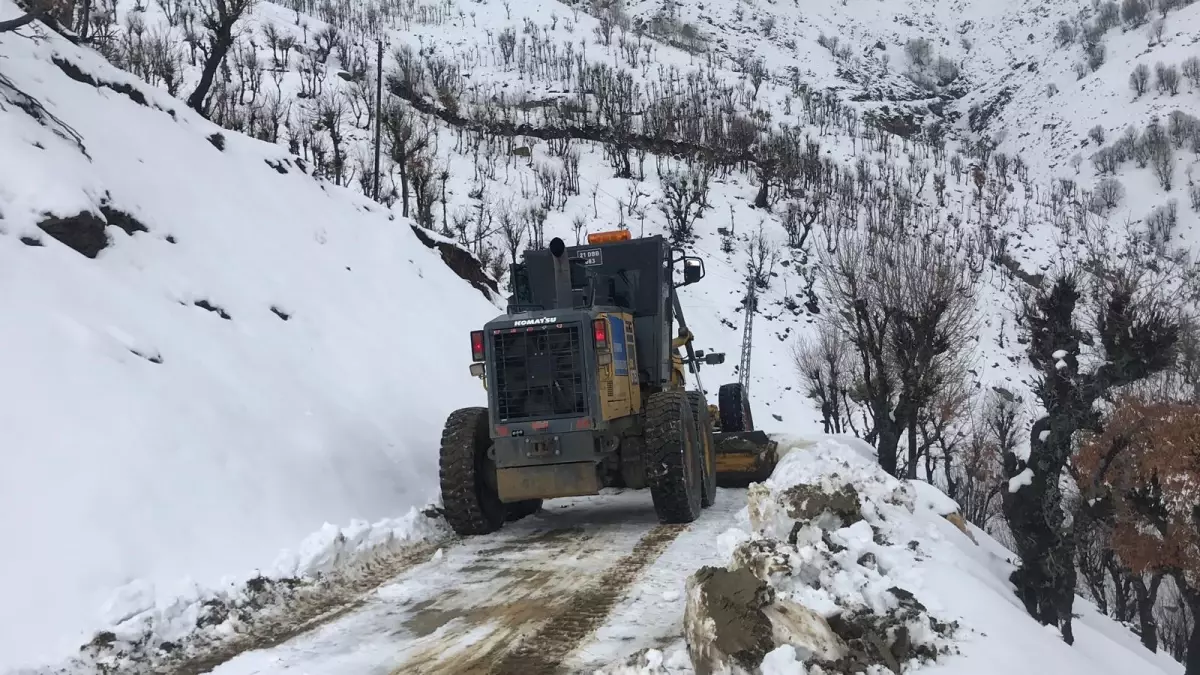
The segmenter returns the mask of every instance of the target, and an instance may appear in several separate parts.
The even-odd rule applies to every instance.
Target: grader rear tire
[[[698,431],[697,438],[701,443],[701,456],[703,461],[702,488],[702,508],[709,508],[716,502],[717,487],[716,464],[716,448],[713,436],[713,427],[710,417],[709,407],[705,399],[704,394],[698,391],[692,391],[687,393]]]
[[[647,400],[645,426],[647,469],[653,502],[661,523],[690,523],[697,519],[702,509],[703,471],[701,448],[687,395],[683,391],[674,390],[652,393]]]
[[[486,457],[491,444],[489,433],[487,408],[475,407],[456,410],[448,417],[441,440],[439,471],[444,514],[452,529],[461,536],[489,534],[500,529],[505,522],[507,509],[501,501],[489,477],[495,475],[495,465]]]

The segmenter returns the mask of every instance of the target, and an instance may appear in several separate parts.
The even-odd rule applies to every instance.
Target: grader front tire
[[[672,390],[651,394],[646,405],[645,436],[652,497],[657,515],[661,523],[690,523],[697,519],[702,509],[703,475],[701,448],[687,395],[683,391]]]

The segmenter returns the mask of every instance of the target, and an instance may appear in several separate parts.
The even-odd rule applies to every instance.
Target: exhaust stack
[[[571,309],[573,305],[570,270],[568,259],[564,257],[565,249],[565,244],[561,239],[556,237],[549,243],[549,249],[552,255],[556,300],[555,309]]]

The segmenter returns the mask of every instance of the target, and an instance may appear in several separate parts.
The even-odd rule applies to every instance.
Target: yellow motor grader
[[[768,477],[775,462],[775,444],[762,431],[753,431],[748,404],[738,383],[720,387],[718,406],[709,406],[699,379],[700,366],[724,363],[724,354],[694,351],[676,290],[704,278],[704,261],[672,246],[661,236],[632,239],[627,229],[589,235],[587,245],[568,247],[556,237],[545,250],[529,251],[512,268],[513,293],[506,312],[471,333],[472,373],[482,379],[488,393],[488,406],[457,409],[446,421],[440,449],[440,477],[444,514],[460,535],[485,534],[538,510],[543,499],[598,494],[603,487],[649,488],[660,522],[689,523],[717,499],[717,486],[733,486]],[[696,383],[687,389],[685,366]]]

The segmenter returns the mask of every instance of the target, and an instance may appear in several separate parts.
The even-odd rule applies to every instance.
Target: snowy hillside
[[[686,242],[708,260],[709,280],[684,292],[702,348],[726,351],[731,358],[705,380],[711,386],[736,379],[747,262],[759,258],[762,279],[754,339],[753,400],[758,424],[768,429],[815,428],[818,417],[789,366],[797,336],[811,336],[821,293],[817,256],[855,224],[889,217],[862,197],[881,187],[910,213],[895,216],[941,233],[975,259],[982,320],[973,384],[1019,390],[1027,376],[1011,318],[1017,275],[1043,272],[1064,247],[1081,252],[1080,224],[1123,233],[1149,229],[1142,219],[1167,201],[1151,193],[1152,172],[1123,163],[1120,189],[1109,186],[1097,207],[1087,160],[1078,176],[1063,153],[1083,140],[1093,120],[1070,117],[1071,131],[1057,121],[1073,109],[1096,111],[1097,86],[1107,87],[1109,139],[1140,111],[1126,105],[1115,55],[1101,70],[1069,86],[1061,77],[1078,59],[1077,46],[1054,47],[1060,21],[1088,21],[1090,2],[854,2],[813,7],[776,3],[682,4],[599,2],[343,4],[296,1],[251,4],[230,54],[232,68],[218,72],[206,105],[217,122],[287,146],[330,180],[371,192],[376,38],[382,36],[384,80],[382,197],[427,225],[461,241],[503,278],[506,264],[528,245],[624,226],[639,235],[673,231],[663,197],[695,167],[672,157],[707,154],[714,161],[701,202],[685,207]],[[110,59],[181,95],[193,88],[203,64],[196,51],[174,45],[204,38],[193,2],[122,4],[96,18],[94,32],[124,38],[103,43]],[[764,208],[756,208],[762,177],[745,155],[771,149],[763,134],[771,134],[798,157],[800,180],[778,177]],[[1175,182],[1180,232],[1194,229],[1181,177]],[[1143,32],[1112,29],[1109,40],[1130,53]],[[812,188],[844,181],[859,189],[817,199]],[[1187,5],[1171,13],[1171,24],[1184,28],[1197,9]],[[1188,30],[1163,33],[1182,59]],[[799,217],[815,207],[820,216],[810,235]],[[1194,156],[1179,150],[1179,177]],[[1073,202],[1089,207],[1079,216],[1068,212]],[[764,246],[749,254],[761,226]],[[1046,98],[1051,81],[1060,93]]]
[[[815,436],[822,416],[793,365],[794,350],[840,309],[829,301],[828,265],[850,241],[912,231],[943,243],[961,260],[974,318],[958,396],[944,416],[962,424],[967,400],[998,386],[1029,407],[1032,371],[1013,316],[1018,294],[1060,259],[1087,256],[1097,240],[1137,234],[1146,260],[1195,242],[1197,198],[1188,173],[1200,148],[1200,123],[1172,111],[1195,109],[1196,87],[1187,74],[1200,21],[1200,4],[1171,3],[1160,35],[1153,18],[1111,21],[1109,2],[846,0],[840,3],[463,1],[227,3],[249,9],[232,23],[230,51],[202,99],[208,122],[184,104],[201,80],[217,5],[206,0],[98,1],[85,26],[90,47],[76,47],[38,25],[0,35],[0,232],[0,276],[11,289],[0,301],[14,328],[3,332],[0,442],[21,449],[0,467],[0,534],[36,553],[2,563],[0,627],[0,667],[53,658],[124,619],[131,640],[149,619],[186,627],[211,591],[221,577],[327,570],[381,543],[387,551],[438,526],[420,514],[389,521],[435,496],[435,441],[449,409],[484,401],[484,391],[467,374],[463,336],[499,309],[442,261],[444,254],[479,287],[488,284],[466,250],[503,285],[508,263],[529,247],[624,226],[636,235],[666,234],[706,260],[708,278],[680,293],[697,348],[727,352],[726,363],[703,371],[708,393],[737,378],[748,271],[757,283],[750,394],[759,428]],[[380,202],[373,199],[373,133],[382,120]],[[1146,92],[1135,97],[1128,74],[1140,62],[1151,70]],[[1157,62],[1180,65],[1178,93],[1154,73]],[[841,423],[866,426],[864,406],[848,404]],[[1095,59],[1096,23],[1104,16],[1104,59]],[[0,20],[20,13],[11,0],[0,0]],[[383,71],[382,110],[374,102],[378,65]],[[276,556],[328,522],[293,555]],[[1163,133],[1144,131],[1152,113],[1161,115]],[[111,590],[129,584],[102,613]]]
[[[1114,180],[1098,181],[1087,134],[1098,122],[1109,145],[1133,122],[1139,139],[1152,108],[1164,117],[1191,98],[1186,75],[1179,95],[1147,93],[1132,105],[1126,70],[1135,61],[1185,64],[1197,7],[1179,2],[1150,50],[1141,47],[1154,22],[1105,25],[1106,60],[1076,79],[1082,47],[1058,39],[1063,30],[1078,36],[1111,10],[1084,2],[861,1],[807,7],[785,3],[700,4],[635,2],[323,3],[251,3],[235,34],[227,69],[217,71],[204,105],[217,123],[287,146],[324,178],[371,193],[377,47],[383,47],[382,199],[471,249],[499,277],[526,246],[622,226],[639,235],[689,230],[681,240],[708,259],[709,280],[683,292],[702,347],[730,354],[705,380],[710,386],[736,379],[747,263],[758,258],[761,282],[754,343],[753,399],[757,422],[766,429],[816,428],[818,417],[789,365],[797,336],[811,336],[822,308],[819,253],[856,228],[914,223],[951,241],[972,259],[982,317],[971,385],[1021,390],[1028,375],[1012,318],[1015,291],[1063,256],[1083,255],[1100,232],[1119,239],[1135,232],[1158,253],[1171,253],[1173,237],[1196,229],[1187,174],[1199,128],[1178,115],[1171,132],[1173,182],[1169,196],[1134,156],[1145,143],[1123,142]],[[183,97],[199,81],[204,59],[193,45],[204,38],[197,1],[118,4],[95,16],[92,27],[110,60]],[[795,165],[761,192],[764,154]],[[694,205],[682,180],[695,178],[706,187]],[[670,193],[682,200],[678,218],[664,212]],[[902,208],[878,207],[872,193]],[[805,216],[815,209],[817,224],[808,229]],[[696,174],[697,156],[711,163]]]
[[[407,222],[349,191],[313,179],[281,148],[224,132],[178,102],[42,29],[0,34],[0,316],[5,317],[0,342],[0,538],[7,543],[0,570],[0,668],[60,657],[89,639],[113,590],[128,583],[134,604],[165,597],[252,574],[325,524],[400,515],[435,498],[436,453],[431,450],[449,409],[484,401],[484,391],[467,372],[467,332],[498,310],[417,239]],[[18,15],[12,2],[2,1],[0,17]]]
[[[1050,20],[1039,26],[1038,49],[1021,57],[1005,72],[999,70],[965,100],[976,113],[979,130],[999,142],[999,149],[1024,159],[1047,191],[1046,181],[1064,179],[1078,184],[1078,196],[1071,185],[1064,191],[1116,226],[1146,232],[1151,240],[1166,241],[1165,248],[1195,249],[1200,193],[1195,183],[1200,145],[1200,119],[1196,115],[1200,86],[1200,48],[1196,36],[1200,26],[1200,6],[1190,2],[1166,2],[1138,17],[1122,18],[1114,3],[1101,3],[1097,11],[1088,3],[1080,3],[1077,14],[1056,25]],[[1136,141],[1146,139],[1152,120],[1157,120],[1157,133],[1170,143],[1161,153],[1141,152]],[[1154,212],[1171,213],[1171,218],[1153,218]]]

